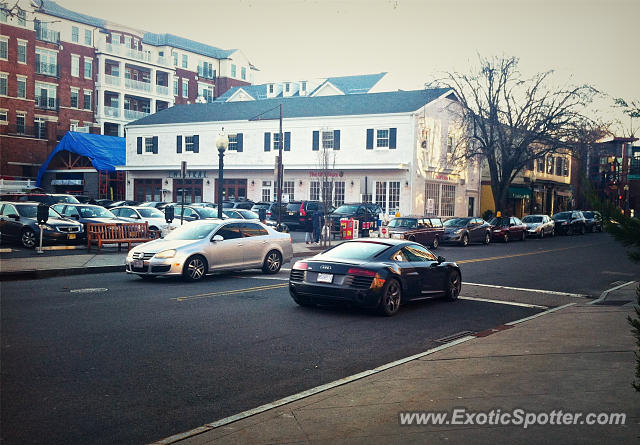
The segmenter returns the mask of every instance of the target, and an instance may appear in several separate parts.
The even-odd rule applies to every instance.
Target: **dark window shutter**
[[[318,151],[319,149],[319,131],[313,131],[312,144],[312,150],[314,151]]]
[[[142,137],[137,137],[137,154],[142,154]]]
[[[373,149],[374,137],[374,130],[372,129],[367,129],[366,144],[366,149]]]
[[[194,135],[193,138],[194,143],[194,147],[193,152],[195,153],[199,153],[199,135]]]
[[[271,134],[267,132],[265,132],[264,135],[264,151],[270,151],[270,148]]]
[[[152,149],[154,154],[158,154],[158,138],[157,136],[153,136],[152,141],[152,145],[153,143]]]
[[[290,136],[291,136],[290,132],[285,132],[284,135],[284,151],[290,151]]]
[[[242,133],[238,133],[237,136],[237,150],[238,152],[242,152],[243,150],[243,135]]]
[[[178,135],[177,138],[177,142],[176,149],[177,153],[182,153],[182,136]]]
[[[340,130],[334,130],[334,150],[340,150]]]
[[[389,148],[392,149],[396,149],[396,135],[397,129],[395,128],[390,128],[389,135]]]

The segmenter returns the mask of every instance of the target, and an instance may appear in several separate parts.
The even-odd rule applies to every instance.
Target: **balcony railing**
[[[40,74],[50,76],[59,77],[59,68],[57,64],[52,64],[41,62],[36,62],[35,70],[36,74]]]
[[[39,96],[35,96],[35,106],[38,108],[50,110],[58,110],[59,106],[59,101],[56,97]]]
[[[138,119],[148,116],[151,113],[147,112],[130,110],[125,109],[124,111],[124,115],[125,119],[131,119],[129,120]]]
[[[168,86],[156,85],[156,90],[158,94],[168,96],[169,94],[169,88]]]
[[[121,84],[121,80],[119,76],[116,76],[105,74],[105,83],[109,85],[118,86],[122,85]]]
[[[119,107],[104,106],[104,112],[105,116],[112,117],[116,117],[116,118],[120,117],[120,111]]]
[[[144,82],[136,80],[130,79],[126,79],[125,77],[125,87],[131,89],[133,89],[141,91],[150,92],[152,91],[152,86],[150,82]]]
[[[55,31],[41,28],[36,28],[36,39],[39,40],[58,44],[60,41],[60,32]]]
[[[28,126],[16,124],[9,125],[0,125],[0,134],[26,137],[37,138],[42,135],[44,139],[47,136],[42,134],[40,126]]]

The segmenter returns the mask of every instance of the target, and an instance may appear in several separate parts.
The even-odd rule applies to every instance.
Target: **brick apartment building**
[[[0,177],[6,179],[33,179],[44,161],[68,130],[125,137],[125,125],[129,122],[177,104],[194,103],[198,100],[210,102],[233,86],[251,86],[256,69],[240,50],[224,50],[170,34],[156,34],[116,24],[68,10],[49,0],[21,1],[16,9],[0,11]],[[11,8],[14,2],[2,4]]]

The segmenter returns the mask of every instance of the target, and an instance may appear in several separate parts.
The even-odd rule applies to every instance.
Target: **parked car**
[[[48,205],[52,205],[58,203],[80,203],[73,195],[65,194],[55,194],[33,193],[24,194],[18,193],[14,193],[12,194],[5,194],[0,196],[0,200],[18,202],[42,202]]]
[[[64,217],[78,221],[83,225],[85,231],[88,223],[114,223],[133,222],[129,219],[120,218],[115,215],[109,210],[99,205],[81,204],[57,204],[51,207]]]
[[[491,240],[491,226],[484,219],[477,217],[462,217],[458,218],[453,218],[446,220],[443,224],[444,230],[444,234],[440,240],[444,243],[452,243],[459,244],[465,247],[471,243],[480,243],[489,244]]]
[[[404,240],[390,239],[360,239],[344,242],[316,256],[296,262],[291,269],[289,281],[289,292],[294,301],[301,306],[310,306],[320,303],[343,301],[365,307],[376,308],[382,315],[391,316],[397,313],[401,304],[414,299],[419,300],[427,298],[444,297],[452,301],[456,300],[460,293],[462,281],[459,267],[453,262],[446,262],[445,258],[436,256],[425,247],[417,243]]]
[[[319,201],[303,200],[301,201],[290,201],[283,210],[281,217],[281,222],[284,222],[291,230],[304,229],[306,225],[311,223],[313,214],[318,211],[323,210],[323,204]]]
[[[419,216],[405,216],[392,219],[389,224],[381,228],[381,238],[405,239],[411,241],[417,242],[425,246],[430,246],[436,250],[444,234],[443,224],[440,218]]]
[[[90,197],[86,195],[73,195],[78,201],[79,203],[88,204],[95,204],[97,203],[95,199]]]
[[[597,211],[581,211],[585,219],[586,231],[592,232],[602,232],[602,222],[603,220],[601,214]]]
[[[572,235],[576,233],[585,234],[586,230],[586,221],[584,215],[579,211],[565,211],[554,214],[552,218],[555,224],[555,231],[557,234]]]
[[[110,209],[113,208],[123,206],[138,206],[139,202],[138,201],[130,200],[122,200],[120,201],[116,201],[109,204],[106,207]]]
[[[172,223],[167,223],[163,212],[153,207],[141,207],[143,206],[132,207],[124,206],[122,207],[111,208],[111,212],[118,217],[132,220],[135,222],[147,222],[150,230],[160,231],[162,236],[164,236],[170,231],[180,226],[179,221],[176,223],[175,219]]]
[[[340,206],[329,215],[331,222],[331,231],[335,233],[340,231],[340,219],[347,218],[347,219],[352,218],[359,221],[359,234],[360,236],[364,235],[363,223],[367,222],[372,225],[371,230],[376,229],[379,215],[383,213],[383,209],[378,205],[373,203],[347,203]]]
[[[186,281],[197,281],[203,279],[209,273],[225,270],[243,270],[249,268],[261,268],[264,273],[273,274],[278,273],[283,263],[291,260],[293,253],[290,235],[278,232],[257,221],[217,220],[195,221],[172,231],[164,238],[136,246],[129,253],[126,259],[126,271],[130,274],[137,274],[146,279],[160,275],[182,275]]]
[[[113,200],[105,199],[98,199],[97,201],[96,199],[96,204],[102,206],[106,208],[111,204],[115,202]]]
[[[260,209],[266,209],[266,214],[267,220],[272,220],[276,221],[278,216],[277,207],[277,202],[259,202],[252,205],[251,211],[258,213]],[[286,213],[287,203],[281,203],[282,214],[283,216],[285,211]]]
[[[139,204],[139,206],[144,207],[151,207],[159,209],[163,208],[167,203],[166,202],[150,201],[149,201]]]
[[[517,240],[526,241],[527,225],[522,222],[518,217],[495,217],[488,223],[492,226],[491,230],[492,238],[498,240],[504,241],[506,243],[512,240]]]
[[[217,207],[215,208],[203,206],[187,205],[184,206],[183,221],[191,221],[207,219],[218,218],[218,211]],[[170,203],[169,205],[173,205],[174,209],[174,220],[179,224],[181,219],[182,205],[174,203]]]
[[[544,238],[546,236],[555,236],[555,223],[549,216],[545,215],[527,215],[521,221],[526,224],[527,228],[527,236],[535,236],[540,238]]]
[[[254,203],[253,201],[244,199],[240,199],[238,200],[224,200],[223,203],[223,208],[230,208],[245,209],[249,210],[253,207]]]
[[[0,234],[3,239],[19,241],[25,248],[33,248],[39,243],[40,229],[37,223],[37,212],[38,202],[0,202]],[[50,207],[47,223],[43,227],[43,242],[77,242],[82,241],[85,235],[82,224],[66,219]]]
[[[230,209],[228,208],[223,210],[224,218],[231,218],[253,220],[259,221],[259,215],[255,212],[249,210],[243,209]],[[290,230],[286,223],[280,223],[280,230],[277,229],[277,221],[267,219],[264,224],[280,232],[285,233],[289,233]]]

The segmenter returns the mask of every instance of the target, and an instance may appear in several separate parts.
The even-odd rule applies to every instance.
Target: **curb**
[[[7,281],[33,279],[38,279],[62,276],[102,273],[121,272],[125,271],[125,265],[110,265],[108,266],[78,267],[78,268],[51,269],[33,270],[24,270],[16,271],[0,272],[0,281]]]
[[[599,298],[590,302],[589,304],[596,305],[606,300],[607,297],[610,292],[617,290],[632,284],[636,282],[634,281],[630,281],[625,283],[609,289],[603,291]]]

